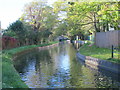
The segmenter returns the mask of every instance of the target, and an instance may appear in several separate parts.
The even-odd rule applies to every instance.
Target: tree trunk
[[[109,31],[109,26],[107,21],[106,26],[106,30]]]
[[[97,24],[96,15],[94,12],[93,16],[94,14],[94,24],[95,30],[96,32],[100,32],[101,31],[97,28]]]

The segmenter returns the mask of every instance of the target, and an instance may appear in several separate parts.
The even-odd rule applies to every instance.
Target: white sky
[[[25,4],[30,2],[35,0],[0,0],[0,15],[1,27],[2,29],[6,29],[9,25],[10,24],[15,21],[21,16],[23,12],[22,11]],[[51,4],[55,1],[57,0],[49,0],[47,1]]]

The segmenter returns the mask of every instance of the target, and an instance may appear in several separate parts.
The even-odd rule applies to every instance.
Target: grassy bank
[[[103,48],[99,48],[94,45],[90,46],[88,45],[91,43],[86,43],[88,44],[85,44],[81,47],[79,52],[84,55],[87,56],[89,56],[97,58],[104,60],[108,60],[115,63],[120,63],[120,59],[118,57],[118,52],[117,50],[115,54],[114,52],[114,58],[111,58],[111,49]],[[119,51],[119,53],[120,53],[120,52]]]
[[[21,78],[18,73],[15,69],[13,65],[13,60],[12,59],[13,55],[19,52],[29,49],[36,47],[40,47],[50,45],[57,43],[58,42],[52,42],[48,44],[36,45],[32,45],[20,47],[9,50],[4,50],[2,54],[2,88],[28,88],[28,87],[21,79]]]

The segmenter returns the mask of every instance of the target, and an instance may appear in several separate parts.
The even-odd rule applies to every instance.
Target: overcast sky
[[[9,25],[10,24],[15,21],[21,16],[23,12],[22,11],[25,4],[30,2],[35,0],[0,0],[0,17],[1,25],[2,29],[6,29]],[[51,4],[55,1],[57,0],[48,0],[49,4]]]

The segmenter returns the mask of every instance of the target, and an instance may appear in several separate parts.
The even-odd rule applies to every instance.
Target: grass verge
[[[15,69],[13,65],[13,60],[12,59],[13,55],[19,52],[29,49],[37,47],[40,47],[50,45],[57,43],[59,42],[50,42],[52,43],[37,45],[32,45],[20,47],[9,50],[4,50],[1,56],[2,60],[2,88],[28,88],[28,87],[21,79],[21,78],[18,73]]]
[[[116,63],[120,63],[119,54],[117,53],[120,53],[119,51],[116,51],[116,53],[114,53],[114,58],[111,58],[111,49],[104,48],[100,48],[94,45],[90,46],[89,47],[89,43],[84,44],[80,49],[79,52],[84,55],[87,56],[89,56],[97,58],[104,60],[106,60]]]

